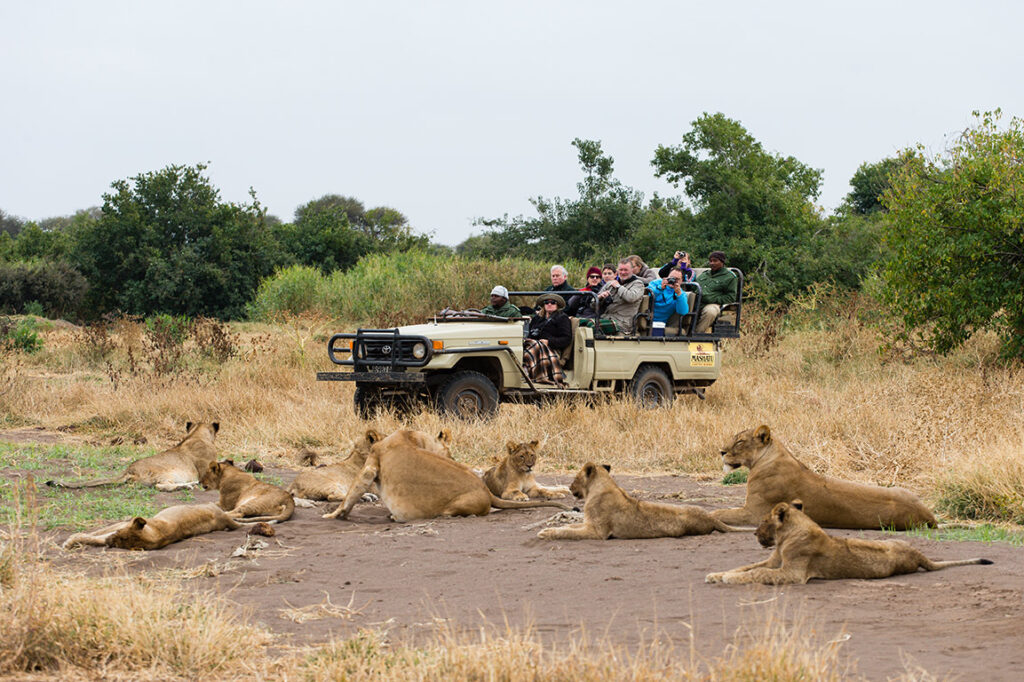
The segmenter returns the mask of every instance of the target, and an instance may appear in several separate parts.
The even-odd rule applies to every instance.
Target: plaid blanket
[[[524,340],[523,366],[527,374],[534,382],[545,383],[553,383],[559,386],[565,386],[565,377],[559,362],[558,353],[546,345],[534,339],[528,338]]]

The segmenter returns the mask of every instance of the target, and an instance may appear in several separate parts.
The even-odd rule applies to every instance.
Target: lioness
[[[346,518],[354,505],[375,483],[379,486],[381,500],[395,520],[401,522],[445,516],[488,515],[492,506],[501,509],[547,507],[570,508],[562,503],[546,501],[509,501],[500,499],[491,493],[484,482],[466,466],[418,446],[408,438],[394,438],[395,434],[387,438],[373,444],[362,469],[349,489],[344,501],[332,512],[324,514],[324,518]]]
[[[91,533],[75,533],[61,545],[65,549],[81,546],[103,546],[134,550],[153,550],[190,537],[218,530],[232,530],[242,526],[214,503],[193,505],[179,505],[166,508],[148,520],[142,517],[119,522]]]
[[[854,529],[876,529],[883,528],[901,530],[921,526],[935,527],[936,521],[932,513],[913,493],[901,488],[886,488],[841,480],[817,474],[798,461],[781,442],[773,438],[768,426],[763,425],[754,430],[742,430],[721,453],[724,471],[729,471],[745,465],[749,470],[744,507],[718,510],[713,513],[715,517],[729,524],[756,524],[777,503],[799,498],[805,501],[811,517],[823,527]]]
[[[204,489],[217,489],[221,493],[218,504],[232,519],[243,519],[249,522],[280,522],[288,520],[294,512],[295,504],[291,494],[280,487],[257,480],[254,476],[235,467],[232,462],[211,462],[200,478],[200,483]]]
[[[300,471],[287,490],[296,497],[311,500],[344,501],[352,482],[361,471],[372,447],[375,443],[385,440],[395,443],[404,441],[443,457],[450,458],[450,447],[452,440],[452,435],[449,429],[443,429],[436,436],[420,431],[405,429],[396,431],[386,438],[374,429],[369,429],[361,439],[357,441],[348,457],[340,463]]]
[[[933,561],[902,540],[873,540],[836,538],[828,535],[802,510],[803,504],[798,500],[776,504],[757,528],[756,535],[762,546],[776,548],[767,560],[725,572],[708,574],[705,580],[709,583],[727,583],[802,584],[813,578],[828,579],[872,579],[916,572],[920,569],[931,571],[957,566],[976,564],[992,564],[990,560],[981,558],[952,561]]]
[[[683,536],[708,534],[715,530],[726,532],[742,531],[747,529],[733,527],[713,518],[709,512],[692,505],[674,505],[641,501],[627,494],[610,476],[610,466],[588,462],[579,472],[570,486],[571,493],[578,498],[585,499],[583,523],[543,529],[538,534],[538,538],[572,540],[587,539],[679,537]]]
[[[67,483],[50,480],[45,483],[53,487],[76,488],[91,487],[132,482],[153,486],[162,491],[171,491],[183,488],[190,488],[198,484],[200,475],[210,462],[216,462],[216,452],[214,446],[214,438],[219,429],[219,422],[197,423],[188,422],[186,428],[187,432],[185,438],[175,446],[160,453],[134,461],[127,468],[124,474],[118,477],[77,483]]]
[[[537,483],[532,470],[536,463],[539,442],[534,440],[527,443],[508,442],[506,446],[507,452],[501,462],[487,470],[484,474],[483,479],[491,493],[504,499],[517,500],[527,500],[531,498],[553,499],[571,494],[567,486],[558,486],[551,488],[544,488]]]

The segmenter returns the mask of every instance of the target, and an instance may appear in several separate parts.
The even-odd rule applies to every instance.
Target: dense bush
[[[37,332],[37,320],[32,317],[27,317],[17,322],[7,317],[1,317],[0,322],[0,350],[11,351],[20,351],[28,353],[34,353],[42,348],[43,343]]]
[[[265,279],[261,282],[249,310],[250,317],[262,320],[269,320],[282,313],[301,314],[318,307],[320,294],[324,287],[325,278],[317,268],[301,265],[296,265],[279,270],[274,276]]]
[[[0,262],[0,311],[15,313],[28,312],[25,305],[34,304],[33,311],[37,311],[40,305],[46,314],[57,316],[71,316],[80,312],[88,287],[85,278],[73,267],[62,261]]]

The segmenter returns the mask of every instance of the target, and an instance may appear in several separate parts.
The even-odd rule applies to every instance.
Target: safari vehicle
[[[709,334],[694,333],[701,304],[700,286],[694,282],[685,284],[691,312],[661,336],[652,335],[651,294],[646,292],[636,316],[634,336],[605,336],[571,318],[572,341],[560,357],[567,387],[532,382],[522,365],[523,341],[529,325],[528,309],[520,307],[525,316],[512,318],[493,317],[475,310],[444,310],[425,323],[389,329],[360,329],[353,333],[335,333],[328,341],[327,353],[334,364],[353,367],[351,371],[321,372],[316,375],[319,381],[355,381],[355,412],[366,419],[380,407],[412,408],[424,405],[465,418],[487,417],[496,413],[501,402],[528,402],[563,396],[629,395],[645,408],[670,407],[676,394],[692,393],[703,399],[705,389],[716,381],[721,371],[721,339],[739,337],[742,306],[743,272],[732,268],[738,279],[738,299],[724,307]],[[532,301],[541,291],[512,291],[509,300],[519,304]],[[593,309],[597,309],[596,293],[582,291],[578,294],[595,297]]]

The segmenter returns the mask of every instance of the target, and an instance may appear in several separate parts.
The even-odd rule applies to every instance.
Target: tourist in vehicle
[[[666,325],[670,323],[678,324],[680,318],[688,313],[689,309],[687,297],[681,286],[683,282],[684,273],[680,266],[672,266],[664,278],[650,282],[647,287],[653,293],[652,336],[663,336]]]
[[[571,344],[571,322],[564,312],[565,300],[556,293],[546,293],[539,296],[536,301],[538,312],[530,321],[526,337],[523,343],[523,368],[534,382],[549,383],[564,386],[564,375],[559,360],[559,353]]]
[[[631,255],[626,257],[630,262],[633,274],[642,280],[644,287],[659,276],[657,271],[650,267],[637,255]]]
[[[695,281],[701,286],[702,302],[700,314],[695,333],[702,334],[707,332],[720,314],[722,305],[735,302],[738,297],[737,287],[738,279],[732,271],[725,267],[726,255],[723,251],[714,251],[709,254],[709,270],[700,274]]]
[[[576,291],[567,281],[568,273],[565,267],[561,265],[553,265],[550,270],[551,285],[545,288],[545,291],[566,292],[572,292]]]
[[[482,313],[495,316],[508,318],[515,317],[519,317],[521,314],[518,307],[509,302],[508,297],[509,296],[507,288],[501,285],[496,285],[492,290],[490,294],[490,304],[481,310]]]
[[[592,318],[596,316],[596,311],[594,310],[595,300],[591,295],[573,295],[567,302],[565,311],[567,315],[575,317],[587,317]],[[599,267],[593,266],[587,271],[585,284],[579,291],[598,293],[603,285],[602,273]]]
[[[644,285],[641,279],[633,274],[632,264],[627,258],[618,263],[616,278],[606,283],[598,294],[601,316],[597,324],[597,332],[607,335],[632,334],[634,330],[634,316],[638,312],[641,300],[644,295]],[[593,320],[580,318],[579,322],[580,326],[594,327]]]
[[[683,282],[689,282],[694,280],[695,274],[692,268],[690,257],[688,253],[684,251],[676,251],[671,261],[662,266],[659,270],[659,277],[664,278],[669,276],[668,274],[671,268],[679,266],[683,274]]]
[[[602,268],[601,274],[603,282],[606,283],[616,278],[617,274],[615,265],[611,263],[606,263]]]

